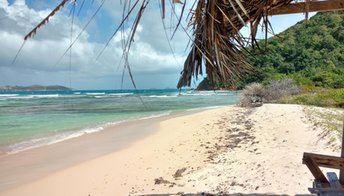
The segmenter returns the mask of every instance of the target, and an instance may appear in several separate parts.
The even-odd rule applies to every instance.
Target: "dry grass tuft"
[[[265,98],[269,101],[276,101],[282,98],[283,97],[291,95],[296,95],[300,93],[301,91],[300,87],[297,85],[293,79],[288,78],[286,79],[276,80],[270,81],[269,85],[267,87],[267,93]]]
[[[266,91],[263,85],[262,85],[258,83],[253,83],[246,86],[241,93],[240,100],[240,105],[243,107],[255,107],[260,106],[263,104],[263,100],[266,95]]]

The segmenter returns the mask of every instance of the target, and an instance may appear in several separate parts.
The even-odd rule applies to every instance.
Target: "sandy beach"
[[[234,193],[282,195],[309,194],[307,188],[311,186],[313,177],[302,161],[303,152],[312,152],[333,155],[339,155],[339,150],[328,144],[328,139],[321,136],[321,127],[315,127],[304,111],[304,106],[292,105],[265,104],[261,107],[255,108],[243,108],[235,106],[225,107],[186,114],[145,120],[138,122],[115,126],[111,130],[89,135],[17,154],[0,157],[0,169],[2,174],[0,178],[0,196],[25,196],[30,195],[41,196],[52,196],[71,195],[75,196],[122,195],[168,195],[187,194],[196,195],[204,192],[214,194],[236,194]],[[130,134],[122,132],[124,130],[132,130]],[[140,134],[136,134],[137,129],[143,130]],[[35,171],[34,175],[29,171]],[[64,160],[59,162],[53,160]]]

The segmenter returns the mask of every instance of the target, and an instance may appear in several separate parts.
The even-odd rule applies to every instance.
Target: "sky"
[[[82,6],[82,0],[77,1],[72,29],[72,4],[70,3],[54,16],[46,25],[39,29],[33,39],[26,41],[15,62],[12,63],[18,51],[22,46],[24,36],[54,9],[60,1],[52,0],[0,0],[0,86],[9,85],[18,85],[25,86],[37,84],[44,85],[61,85],[81,90],[92,89],[131,89],[133,86],[126,70],[122,86],[123,63],[121,63],[122,51],[121,32],[115,35],[99,58],[97,57],[121,21],[123,5],[120,0],[106,0],[99,12],[83,32],[82,30],[101,3],[101,0],[86,0]],[[164,31],[158,0],[151,0],[146,9],[136,33],[134,41],[129,54],[129,61],[137,88],[142,89],[156,88],[160,89],[169,88],[175,88],[182,70],[184,62],[189,50],[188,44],[189,38],[183,30],[178,30],[169,45],[169,41],[177,21],[168,11],[165,20],[166,31]],[[294,15],[275,16],[270,18],[275,33],[281,32],[305,18],[303,14],[292,14]],[[70,44],[80,32],[82,32],[70,51],[63,55]],[[129,20],[129,24],[125,24],[124,37],[130,31],[130,22],[134,20],[134,15]],[[248,35],[248,28],[242,29],[243,35]],[[176,4],[177,13],[181,10],[182,5]],[[187,1],[186,7],[191,6],[191,1]],[[183,25],[186,26],[186,21],[182,20]],[[195,80],[193,86],[200,82]]]

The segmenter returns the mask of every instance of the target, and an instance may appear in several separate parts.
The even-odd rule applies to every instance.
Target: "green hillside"
[[[344,88],[344,11],[318,13],[307,21],[300,22],[283,32],[269,39],[266,49],[264,41],[259,42],[260,50],[251,51],[251,55],[249,55],[249,60],[256,70],[248,76],[239,84],[239,88],[251,82],[260,82],[267,84],[270,80],[281,79],[287,77],[291,77],[300,84],[308,87],[316,86],[330,88]]]

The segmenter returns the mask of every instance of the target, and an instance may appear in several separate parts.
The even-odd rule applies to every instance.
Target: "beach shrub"
[[[290,78],[286,78],[286,79],[277,80],[273,80],[267,85],[265,95],[265,99],[270,102],[272,102],[277,101],[283,97],[291,95],[296,95],[300,93],[302,91],[301,90],[298,85],[297,86],[294,80]]]
[[[317,92],[305,94],[294,96],[289,96],[285,97],[280,101],[283,103],[291,103],[296,104],[311,105],[323,107],[339,107],[344,108],[344,89],[321,89],[323,90],[318,90]]]
[[[265,90],[264,86],[258,83],[252,83],[248,85],[242,90],[240,97],[240,105],[244,107],[254,107],[261,106],[263,102],[263,100],[266,94],[266,90]]]

